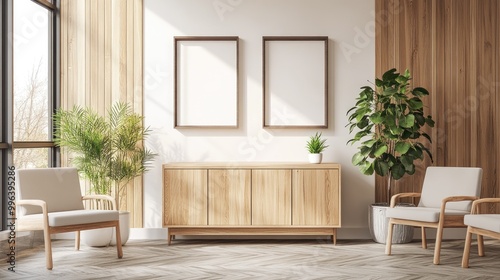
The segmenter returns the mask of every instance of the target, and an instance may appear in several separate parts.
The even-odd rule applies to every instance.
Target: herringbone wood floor
[[[316,240],[176,240],[168,247],[165,240],[130,240],[124,247],[124,258],[120,260],[116,258],[116,247],[96,248],[83,246],[79,252],[74,251],[72,240],[58,240],[53,243],[54,270],[50,271],[45,269],[44,249],[42,242],[35,242],[34,246],[22,249],[17,252],[16,273],[9,272],[3,259],[0,268],[0,279],[189,279],[500,279],[500,240],[486,240],[486,256],[481,258],[477,256],[477,247],[473,248],[471,256],[471,268],[463,270],[460,266],[463,249],[463,241],[445,241],[443,245],[441,265],[432,265],[433,244],[429,243],[429,249],[423,250],[418,242],[393,246],[393,256],[385,256],[384,245],[369,241],[339,240],[335,247],[323,239]]]

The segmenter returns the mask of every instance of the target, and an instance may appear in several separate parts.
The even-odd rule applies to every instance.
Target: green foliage
[[[149,150],[143,147],[142,142],[149,133],[149,128],[143,128],[143,117],[133,112],[128,104],[119,102],[113,105],[106,117],[101,116],[89,108],[74,107],[70,110],[58,110],[54,115],[55,128],[54,139],[56,145],[64,148],[73,155],[72,162],[82,175],[91,182],[93,193],[110,195],[113,187],[117,187],[115,196],[117,201],[123,186],[131,180],[147,171],[155,155]]]
[[[399,74],[395,68],[383,73],[382,79],[375,79],[375,87],[364,86],[357,99],[356,105],[347,112],[349,122],[347,126],[350,133],[356,132],[353,138],[346,143],[352,143],[360,142],[359,150],[352,158],[352,163],[360,168],[362,173],[368,175],[375,173],[381,176],[387,176],[391,179],[398,180],[406,174],[412,175],[415,171],[415,161],[424,159],[424,151],[432,159],[431,151],[419,142],[422,136],[430,142],[431,138],[424,130],[424,126],[434,127],[434,122],[430,115],[424,116],[422,97],[430,95],[426,89],[419,87],[410,89],[411,74],[407,69],[404,74]]]
[[[307,142],[306,147],[309,152],[309,153],[314,154],[320,153],[329,146],[327,145],[325,145],[326,139],[321,139],[322,134],[318,132],[315,132],[317,133],[313,136],[311,136],[309,141]]]

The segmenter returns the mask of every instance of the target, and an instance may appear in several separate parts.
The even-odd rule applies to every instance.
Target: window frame
[[[2,203],[1,213],[0,230],[6,229],[8,215],[6,210],[7,200],[8,167],[13,166],[13,155],[14,149],[37,148],[50,148],[48,166],[60,166],[60,152],[53,142],[53,126],[52,115],[60,105],[60,15],[59,10],[60,4],[60,0],[30,0],[49,11],[49,16],[48,20],[49,28],[49,50],[48,59],[49,63],[48,80],[48,109],[49,137],[50,141],[13,141],[13,70],[14,63],[13,58],[13,44],[14,40],[13,25],[13,0],[2,1],[0,6],[2,37],[1,54],[2,64],[0,72],[0,79],[2,90],[2,96],[0,100],[0,106],[1,110],[0,121],[2,124],[0,147],[1,158],[0,163],[0,172],[2,176],[2,185],[0,195],[0,199]]]

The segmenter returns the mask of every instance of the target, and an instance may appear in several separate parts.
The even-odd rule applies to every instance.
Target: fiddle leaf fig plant
[[[361,172],[366,175],[376,174],[382,176],[387,176],[388,182],[387,187],[389,196],[392,180],[398,180],[406,174],[411,175],[415,174],[415,160],[424,160],[424,152],[428,155],[432,161],[431,151],[423,144],[422,139],[431,142],[431,137],[423,131],[425,126],[434,127],[434,121],[430,115],[424,116],[424,105],[421,98],[430,94],[425,88],[420,87],[410,88],[411,75],[408,69],[404,74],[398,73],[396,69],[391,69],[384,73],[381,79],[376,78],[374,86],[364,86],[358,96],[355,106],[348,110],[348,125],[350,134],[356,131],[353,138],[346,143],[352,143],[360,142],[357,153],[352,157],[352,163],[360,168]]]

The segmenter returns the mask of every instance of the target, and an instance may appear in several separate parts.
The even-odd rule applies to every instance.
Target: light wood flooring
[[[191,240],[181,239],[168,246],[166,240],[130,240],[124,247],[124,259],[116,259],[116,247],[94,248],[83,245],[81,251],[75,252],[71,240],[58,240],[53,242],[54,269],[50,271],[45,269],[44,249],[41,241],[17,251],[16,273],[9,272],[3,258],[0,267],[0,279],[198,279],[500,279],[500,240],[486,240],[485,245],[487,256],[477,257],[477,247],[473,246],[469,270],[460,267],[464,241],[460,240],[443,242],[441,265],[432,265],[433,244],[429,242],[429,250],[422,249],[419,242],[393,246],[393,256],[384,255],[384,245],[374,243],[370,240],[339,240],[336,246],[324,239],[310,240]]]

